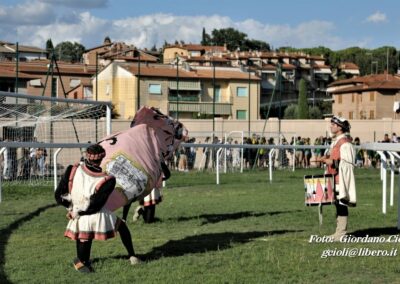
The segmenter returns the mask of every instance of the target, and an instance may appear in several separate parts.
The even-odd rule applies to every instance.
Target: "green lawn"
[[[95,241],[93,245],[92,256],[96,273],[83,275],[72,268],[72,260],[75,256],[75,243],[62,236],[67,223],[64,207],[55,206],[52,186],[31,187],[25,186],[3,188],[3,201],[0,205],[0,283],[206,283],[328,283],[400,283],[400,269],[399,256],[389,257],[365,256],[320,258],[323,251],[329,249],[334,251],[355,249],[384,250],[392,251],[398,247],[397,243],[309,243],[310,235],[327,235],[333,233],[335,226],[334,206],[324,206],[324,223],[319,227],[317,208],[304,206],[303,174],[317,173],[315,169],[294,171],[275,171],[273,184],[268,182],[268,171],[258,171],[221,175],[220,186],[215,185],[215,175],[210,173],[173,173],[164,191],[164,200],[157,208],[156,215],[159,219],[155,224],[144,224],[142,220],[136,223],[129,223],[136,251],[146,261],[138,266],[131,266],[124,257],[125,252],[119,237],[105,242]],[[358,206],[350,209],[349,233],[356,236],[397,236],[397,188],[394,208],[388,205],[388,214],[382,214],[381,184],[378,170],[357,170],[356,175]]]

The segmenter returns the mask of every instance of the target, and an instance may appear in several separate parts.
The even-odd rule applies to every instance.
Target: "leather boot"
[[[338,216],[337,219],[337,223],[336,230],[334,234],[329,236],[331,238],[336,242],[340,241],[340,238],[346,234],[347,232],[347,227],[348,217],[346,216]]]

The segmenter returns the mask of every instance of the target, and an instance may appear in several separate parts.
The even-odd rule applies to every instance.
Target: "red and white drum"
[[[308,206],[313,206],[335,204],[335,189],[334,176],[331,174],[326,174],[324,175],[308,175],[304,176],[305,198],[305,204]]]

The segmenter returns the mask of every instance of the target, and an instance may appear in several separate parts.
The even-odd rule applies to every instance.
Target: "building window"
[[[237,110],[236,113],[236,118],[239,120],[245,120],[247,117],[247,111],[245,110]]]
[[[237,87],[237,96],[240,97],[247,97],[248,93],[248,91],[247,87]]]
[[[375,118],[374,115],[374,110],[370,110],[369,119],[374,119]]]
[[[149,84],[148,90],[149,94],[157,95],[161,95],[162,94],[161,89],[161,84]]]
[[[353,119],[353,111],[350,111],[349,113],[349,117],[347,118],[352,119]]]
[[[215,102],[221,102],[221,90],[220,86],[215,86]]]
[[[352,95],[352,102],[353,104],[355,100],[354,97],[355,96],[353,92]]]
[[[338,95],[338,104],[342,104],[342,95]]]
[[[375,97],[373,92],[370,92],[370,100],[371,102],[375,101]]]

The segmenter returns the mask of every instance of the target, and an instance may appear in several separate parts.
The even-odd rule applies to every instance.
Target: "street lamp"
[[[95,60],[96,68],[96,81],[95,88],[96,86],[95,100],[98,101],[98,68],[98,52],[96,52],[96,62]],[[98,141],[98,120],[96,116],[95,123],[95,131],[96,141]]]
[[[250,126],[251,122],[250,124],[250,107],[251,109],[250,100],[250,87],[251,89],[250,74],[251,76],[250,68],[248,68],[248,134],[250,138],[251,127]]]
[[[176,118],[178,121],[179,117],[179,58],[180,57],[176,56],[176,88],[176,96],[177,94],[176,103],[177,106],[176,111]]]
[[[95,62],[96,74],[95,79],[96,77],[96,85],[95,83],[96,90],[95,97],[95,101],[98,101],[98,68],[99,70],[98,65],[98,52],[96,52],[96,58]]]
[[[139,50],[136,50],[138,57],[138,76],[137,85],[137,110],[141,109],[140,108],[140,85],[141,69],[141,55]]]
[[[19,72],[18,74],[19,70],[19,44],[20,43],[16,42],[16,69],[15,86],[15,93],[18,93],[18,87],[19,81],[18,83]],[[17,99],[16,99],[17,101],[19,100]]]
[[[251,76],[250,67],[253,66],[253,61],[249,59],[247,62],[248,67],[247,72],[248,70],[248,134],[250,138],[251,130],[251,124],[250,120],[251,108],[251,100],[250,96],[251,84]]]

